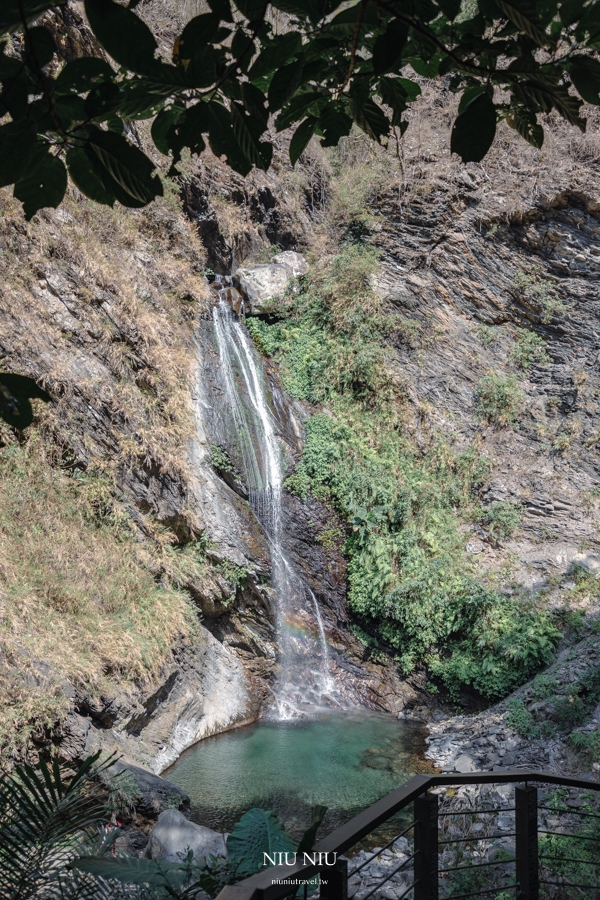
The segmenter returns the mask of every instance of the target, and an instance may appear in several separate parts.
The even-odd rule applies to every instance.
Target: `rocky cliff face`
[[[0,342],[7,369],[34,376],[54,398],[38,412],[37,427],[52,463],[68,477],[84,473],[108,479],[122,510],[135,525],[135,540],[149,550],[145,564],[159,584],[177,583],[202,620],[174,634],[160,664],[127,678],[103,661],[105,680],[90,683],[37,657],[25,640],[25,619],[13,619],[11,639],[3,643],[0,676],[12,691],[26,668],[28,689],[57,682],[64,697],[57,726],[47,721],[33,733],[39,749],[54,741],[65,758],[74,758],[99,746],[112,747],[159,772],[197,739],[255,718],[268,700],[277,668],[267,542],[242,493],[213,461],[216,354],[210,327],[210,298],[204,271],[227,273],[248,259],[265,261],[272,245],[318,257],[358,231],[382,252],[376,288],[405,322],[395,339],[394,368],[404,399],[407,428],[424,453],[434,432],[459,449],[475,442],[488,458],[491,470],[480,495],[484,510],[501,501],[518,509],[519,524],[504,538],[487,518],[464,526],[473,566],[508,592],[528,590],[547,602],[595,613],[598,593],[594,581],[582,581],[578,568],[594,573],[600,564],[596,521],[600,488],[597,446],[600,436],[600,307],[596,282],[600,256],[600,198],[594,137],[568,138],[557,124],[543,152],[515,144],[506,130],[483,165],[460,167],[448,158],[443,130],[454,100],[435,88],[411,114],[414,119],[398,161],[380,151],[365,150],[358,166],[310,149],[294,174],[279,157],[272,171],[243,180],[209,157],[189,165],[181,184],[168,188],[165,198],[142,212],[99,210],[73,191],[59,211],[44,211],[26,225],[14,201],[2,192]],[[319,600],[338,678],[355,700],[396,715],[424,713],[430,701],[420,676],[408,682],[391,666],[374,662],[348,630],[344,557],[322,535],[344,526],[322,502],[285,495],[285,545]],[[313,410],[288,400],[274,366],[269,368],[272,405],[291,468],[301,453],[304,420]],[[481,380],[490,376],[510,384],[508,419],[482,413]],[[169,553],[201,545],[202,568],[174,576]],[[4,428],[0,439],[9,448],[16,439]],[[82,31],[76,12],[65,26]],[[6,580],[0,582],[2,602],[10,595]],[[480,753],[479,765],[495,763]]]

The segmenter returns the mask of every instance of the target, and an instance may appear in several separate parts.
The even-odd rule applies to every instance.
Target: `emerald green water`
[[[307,720],[275,721],[264,720],[202,741],[184,753],[164,776],[189,793],[192,803],[192,820],[220,831],[228,831],[244,812],[253,807],[273,810],[292,833],[299,834],[309,823],[311,805],[322,804],[330,807],[320,833],[326,834],[401,784],[416,772],[426,770],[423,760],[424,738],[422,730],[391,718],[362,711],[355,713],[334,713]]]

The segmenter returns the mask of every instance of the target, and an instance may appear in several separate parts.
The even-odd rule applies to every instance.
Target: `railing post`
[[[415,799],[414,806],[415,815],[414,862],[414,875],[415,881],[414,900],[438,900],[438,798],[436,794],[430,793],[424,793]]]
[[[515,790],[516,856],[516,876],[519,900],[539,900],[538,838],[538,809],[537,788],[527,785],[516,785]]]
[[[321,867],[319,871],[320,877],[320,897],[323,900],[348,900],[348,860],[345,858],[338,858],[334,865]]]

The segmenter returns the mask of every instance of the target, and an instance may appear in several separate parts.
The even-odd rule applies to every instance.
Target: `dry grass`
[[[81,440],[81,421],[73,421],[74,404],[95,411],[111,432],[110,465],[114,470],[142,463],[159,471],[181,472],[193,424],[189,398],[194,369],[193,320],[204,301],[203,250],[190,223],[185,219],[170,187],[166,197],[141,212],[95,206],[72,190],[60,210],[38,214],[31,224],[24,223],[18,204],[3,191],[3,214],[0,218],[0,277],[4,287],[0,302],[0,346],[9,353],[6,367],[38,377],[57,401],[41,414],[43,425],[61,445],[69,446]],[[107,457],[107,446],[88,447],[92,455]]]
[[[0,686],[4,695],[0,713],[0,743],[10,747],[27,737],[33,727],[51,726],[70,704],[61,690],[66,681],[97,695],[110,686],[113,692],[120,684],[149,679],[160,669],[178,634],[190,634],[196,618],[186,595],[170,583],[178,577],[177,565],[171,565],[171,578],[165,576],[164,567],[160,567],[161,545],[142,544],[135,536],[123,508],[114,499],[107,479],[80,473],[71,478],[52,465],[35,433],[25,447],[12,444],[0,452],[0,478],[3,485],[3,500],[0,508]],[[151,570],[164,570],[160,583]],[[197,575],[203,563],[196,561]]]

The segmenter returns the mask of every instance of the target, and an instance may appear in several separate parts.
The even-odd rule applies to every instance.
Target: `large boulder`
[[[273,263],[286,267],[290,272],[293,277],[297,278],[307,274],[309,267],[305,257],[301,254],[295,251],[284,251],[273,257]]]
[[[190,798],[181,788],[169,781],[141,767],[118,760],[110,770],[111,773],[125,772],[127,777],[133,781],[137,788],[138,796],[134,802],[137,811],[149,819],[159,819],[162,811],[175,812],[187,821],[190,814]]]
[[[192,823],[176,810],[170,809],[161,813],[151,833],[145,852],[145,856],[152,859],[169,862],[178,862],[191,849],[196,860],[207,859],[211,855],[226,858],[227,854],[225,836],[209,828]]]
[[[240,267],[234,274],[234,284],[247,301],[245,312],[254,315],[270,311],[275,301],[284,295],[292,276],[290,271],[286,266],[274,264]]]

